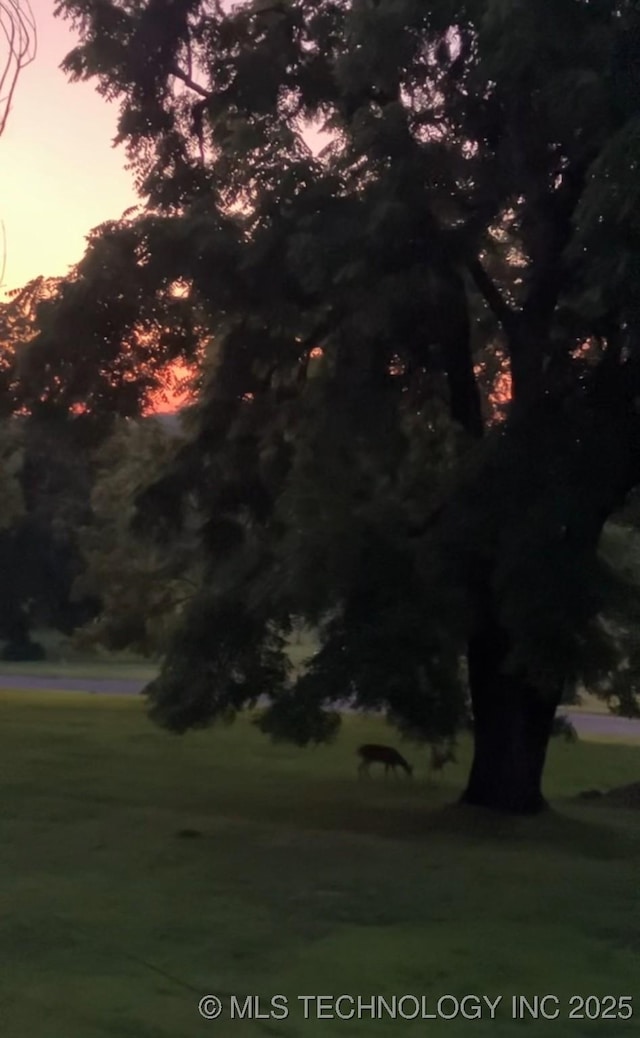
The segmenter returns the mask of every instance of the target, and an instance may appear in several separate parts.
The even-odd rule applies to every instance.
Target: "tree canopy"
[[[602,617],[616,577],[598,548],[604,524],[640,480],[638,294],[640,4],[623,0],[468,0],[254,0],[228,8],[214,0],[61,0],[57,8],[80,34],[63,66],[74,79],[93,79],[102,95],[120,104],[119,130],[144,206],[98,233],[76,278],[50,313],[61,333],[39,337],[25,355],[37,376],[66,388],[79,339],[89,334],[81,394],[95,415],[110,402],[96,393],[106,369],[129,363],[136,376],[154,362],[151,328],[173,328],[164,357],[200,358],[201,379],[187,441],[165,473],[140,499],[138,522],[166,537],[191,506],[200,514],[206,573],[150,691],[153,716],[177,730],[208,723],[268,696],[263,729],[303,742],[332,735],[338,701],[385,708],[404,728],[428,738],[453,735],[472,710],[476,751],[466,799],[516,811],[541,807],[540,778],[556,705],[576,681],[604,679],[621,655]],[[293,617],[319,624],[322,647],[301,675],[291,676],[284,648]],[[139,321],[151,332],[132,355],[130,330]],[[183,285],[177,326],[167,308],[175,284]],[[61,351],[60,336],[75,320],[84,329]]]

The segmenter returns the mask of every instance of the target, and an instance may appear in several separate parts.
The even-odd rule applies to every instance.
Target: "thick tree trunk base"
[[[469,645],[469,678],[474,720],[474,757],[467,787],[462,797],[463,803],[503,812],[525,815],[537,814],[549,807],[541,791],[542,776],[555,713],[560,696],[549,696],[530,686],[520,677],[504,673],[502,669],[508,647],[507,635],[498,626],[485,623],[482,631]]]
[[[549,804],[540,791],[527,795],[514,794],[510,789],[502,789],[492,790],[473,788],[470,783],[460,799],[460,803],[471,806],[480,807],[505,813],[524,815],[534,815],[539,814],[549,809]]]

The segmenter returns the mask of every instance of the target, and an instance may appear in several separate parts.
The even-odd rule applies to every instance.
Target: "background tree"
[[[182,344],[196,325],[197,317],[180,284],[156,284],[150,297],[140,279],[136,258],[114,234],[113,227],[125,227],[125,223],[102,226],[90,239],[86,256],[68,278],[38,278],[14,293],[0,308],[1,375],[6,417],[22,444],[22,464],[18,474],[26,505],[20,518],[0,536],[0,560],[5,579],[5,592],[0,613],[0,635],[9,641],[3,652],[13,658],[31,658],[39,649],[31,643],[28,631],[36,627],[54,629],[68,635],[94,617],[100,605],[95,593],[81,597],[77,581],[85,566],[78,533],[92,521],[91,495],[96,472],[95,451],[108,439],[119,416],[138,416],[179,388],[181,380],[171,368],[172,361],[181,356]],[[48,354],[55,355],[55,365],[47,363]]]
[[[0,137],[5,130],[20,72],[35,58],[36,44],[36,30],[33,16],[28,0],[0,0],[0,25],[4,37],[5,51],[0,58]],[[0,400],[3,396],[0,412],[0,542],[17,518],[23,514],[24,506],[18,475],[22,458],[20,441],[16,427],[7,420],[9,410],[5,395],[10,385],[12,366],[4,351],[0,360]],[[2,575],[3,595],[10,594],[11,580],[3,561],[0,547],[0,571]],[[6,245],[3,234],[3,252],[0,273],[0,286],[3,282],[6,257],[4,249]],[[3,322],[0,326],[0,336],[4,337]]]
[[[34,627],[52,627],[69,633],[80,620],[87,618],[88,603],[72,604],[70,594],[79,561],[76,532],[78,523],[86,520],[90,482],[90,459],[75,425],[41,409],[37,419],[23,407],[18,364],[22,352],[36,333],[36,315],[40,304],[55,295],[61,280],[38,278],[19,291],[10,293],[8,301],[0,306],[0,377],[2,381],[2,418],[7,436],[15,446],[15,461],[11,469],[22,505],[0,533],[0,561],[4,578],[2,602],[0,609],[0,636],[8,642],[2,653],[12,658],[29,658],[43,651],[30,640],[29,631]]]
[[[84,566],[75,583],[74,593],[80,600],[93,599],[100,603],[98,615],[76,633],[76,642],[86,645],[99,644],[116,651],[126,647],[147,656],[159,657],[188,603],[198,589],[201,575],[198,560],[198,527],[195,515],[182,536],[161,544],[131,532],[136,496],[160,473],[181,442],[177,423],[157,418],[140,420],[121,419],[113,433],[99,448],[95,462],[96,475],[91,495],[91,513],[89,521],[79,534]]]
[[[263,693],[273,701],[262,727],[301,741],[328,737],[336,728],[331,703],[350,695],[359,705],[383,704],[407,726],[446,736],[463,722],[470,696],[476,748],[465,800],[506,810],[535,811],[543,805],[540,783],[555,711],[568,686],[594,681],[617,665],[621,654],[601,618],[617,580],[598,551],[604,525],[639,480],[636,194],[624,157],[637,151],[640,12],[634,2],[559,0],[549,3],[291,0],[275,4],[255,0],[226,12],[219,4],[194,0],[152,0],[133,9],[120,1],[62,0],[57,10],[71,17],[81,36],[64,65],[75,78],[96,78],[101,92],[120,101],[119,139],[125,143],[147,209],[108,239],[129,257],[108,290],[111,299],[126,267],[144,287],[140,308],[154,298],[155,286],[184,280],[212,339],[189,444],[141,502],[143,521],[179,524],[182,501],[193,501],[209,519],[202,531],[209,568],[151,690],[154,716],[180,731],[230,714]],[[320,625],[322,650],[294,681],[286,665],[285,638],[294,614]],[[478,378],[507,364],[510,389],[508,416],[488,430]],[[60,357],[42,341],[37,367],[54,374]],[[97,356],[114,356],[120,333],[111,329],[106,347],[96,339]],[[328,135],[325,149],[310,146],[309,129],[316,125]],[[132,318],[111,312],[126,330]],[[310,368],[313,347],[322,358]]]

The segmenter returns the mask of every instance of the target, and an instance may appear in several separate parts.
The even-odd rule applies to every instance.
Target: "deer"
[[[369,773],[370,766],[374,763],[385,764],[385,777],[387,777],[390,769],[397,775],[396,769],[400,767],[409,777],[413,777],[413,768],[397,750],[388,746],[372,744],[365,744],[359,747],[357,753],[360,758],[358,769],[359,776]]]
[[[429,771],[431,778],[435,772],[441,773],[447,763],[457,763],[457,758],[455,752],[455,747],[452,742],[445,746],[435,744],[431,744],[431,753]]]

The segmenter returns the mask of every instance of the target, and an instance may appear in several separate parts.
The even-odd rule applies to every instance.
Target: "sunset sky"
[[[90,84],[70,83],[59,68],[61,60],[77,42],[68,23],[53,17],[53,0],[32,0],[31,6],[38,26],[38,52],[35,62],[22,72],[6,130],[0,141],[0,215],[6,230],[6,266],[3,290],[19,287],[37,275],[63,275],[84,253],[84,237],[90,229],[105,220],[119,217],[124,209],[136,202],[131,175],[124,168],[124,150],[112,148],[117,116],[117,105],[107,103]]]

